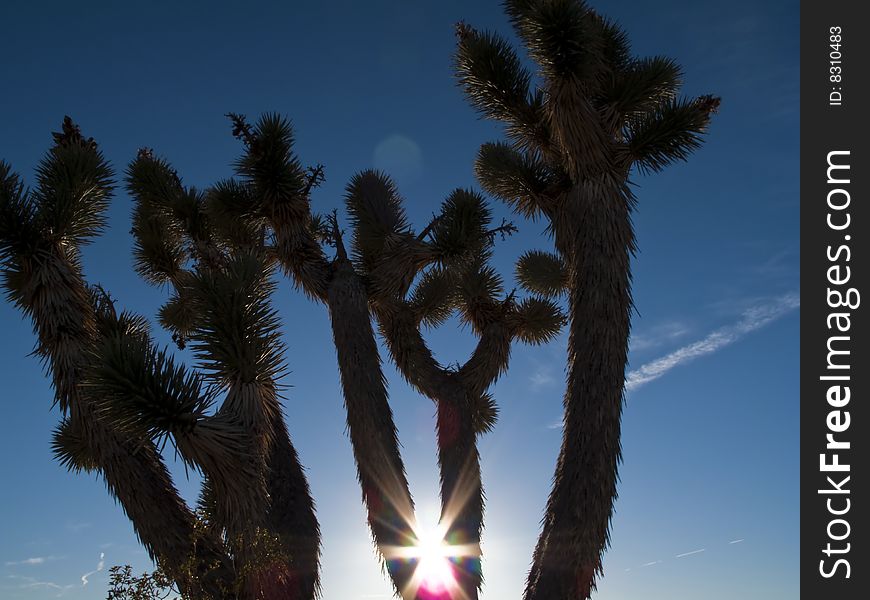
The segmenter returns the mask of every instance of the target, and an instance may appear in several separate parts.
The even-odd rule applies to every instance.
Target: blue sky
[[[633,265],[636,304],[623,441],[624,459],[612,540],[597,598],[602,600],[785,599],[798,596],[798,351],[799,345],[798,2],[690,2],[628,3],[600,0],[594,6],[626,27],[638,55],[667,54],[685,66],[686,94],[716,93],[724,99],[705,146],[691,160],[652,177],[636,177],[638,254]],[[176,166],[187,184],[204,186],[228,174],[239,149],[222,114],[279,111],[294,120],[302,161],[326,164],[327,181],[313,198],[318,211],[340,206],[344,185],[355,171],[374,166],[393,173],[415,221],[423,224],[453,187],[474,187],[472,160],[480,144],[500,137],[498,126],[479,120],[452,79],[453,22],[511,33],[496,0],[423,2],[337,0],[330,3],[213,3],[7,2],[0,8],[3,91],[0,95],[0,155],[28,178],[66,113],[97,139],[119,173],[142,145],[152,147]],[[25,599],[105,597],[107,567],[127,563],[151,569],[126,519],[95,477],[68,475],[50,456],[48,443],[58,417],[40,364],[28,355],[35,343],[29,324],[7,303],[0,303],[3,422],[0,437],[0,597]],[[308,471],[324,536],[324,598],[388,598],[390,588],[380,573],[367,532],[344,417],[326,313],[283,282],[276,298],[286,325],[289,367],[286,413],[291,435]],[[565,337],[542,348],[515,347],[510,372],[493,387],[502,412],[496,430],[481,440],[487,506],[484,546],[485,599],[520,597],[558,452]],[[109,231],[84,252],[87,276],[109,288],[121,306],[153,317],[164,293],[139,281],[131,271],[130,198],[119,192],[111,207]],[[424,517],[434,520],[438,505],[433,406],[408,388],[388,365],[391,396],[414,497]],[[518,222],[521,232],[498,246],[496,263],[507,276],[522,250],[550,246],[541,223]],[[428,336],[439,358],[448,363],[465,358],[474,340],[451,322]],[[176,468],[179,487],[193,499],[197,485]]]

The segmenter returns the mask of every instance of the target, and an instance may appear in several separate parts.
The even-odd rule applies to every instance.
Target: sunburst
[[[466,561],[478,559],[480,555],[479,544],[450,544],[446,538],[448,527],[442,522],[433,528],[415,527],[415,539],[413,544],[401,547],[390,547],[385,553],[387,559],[407,561],[416,565],[413,576],[402,596],[423,600],[465,600],[465,595],[457,581],[459,570],[465,568]]]

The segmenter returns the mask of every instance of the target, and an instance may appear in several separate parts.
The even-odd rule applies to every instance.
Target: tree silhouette
[[[638,58],[632,56],[625,32],[578,0],[506,0],[505,8],[515,31],[538,69],[533,77],[508,42],[496,34],[480,32],[462,23],[457,28],[456,71],[469,101],[486,117],[503,122],[508,141],[483,145],[474,168],[481,186],[524,216],[546,218],[558,254],[530,253],[519,262],[519,278],[527,288],[544,294],[568,294],[568,387],[564,398],[563,439],[554,480],[525,593],[526,600],[588,598],[602,569],[601,556],[607,546],[621,452],[620,426],[631,307],[630,260],[635,248],[630,214],[636,201],[630,186],[630,174],[656,172],[696,150],[720,99],[708,95],[688,100],[678,96],[682,73],[675,62],[664,57]]]
[[[454,550],[452,597],[475,600],[482,582],[480,543],[485,502],[476,440],[495,425],[498,407],[488,388],[507,370],[513,341],[536,344],[552,340],[566,321],[569,327],[563,444],[525,592],[526,600],[587,599],[595,587],[608,538],[620,458],[620,425],[631,306],[630,261],[633,250],[631,175],[660,170],[698,147],[718,98],[679,98],[680,70],[669,58],[633,58],[624,32],[577,0],[506,1],[512,25],[538,69],[534,76],[502,37],[458,24],[457,75],[471,103],[485,116],[505,123],[508,141],[483,145],[474,166],[482,187],[525,217],[545,217],[557,252],[531,251],[519,258],[516,274],[524,296],[506,290],[491,262],[495,240],[516,230],[511,222],[493,226],[486,200],[472,190],[454,190],[418,234],[408,220],[397,188],[385,173],[362,171],[349,182],[344,199],[352,231],[347,245],[338,214],[313,213],[311,195],[324,178],[323,166],[307,167],[295,153],[292,126],[284,117],[268,113],[251,124],[242,115],[228,114],[242,150],[234,175],[202,190],[187,186],[168,161],[143,148],[126,169],[124,184],[133,201],[134,269],[145,281],[170,291],[156,318],[180,348],[189,347],[195,364],[183,365],[153,341],[147,319],[118,309],[109,292],[84,280],[79,250],[101,232],[113,185],[113,173],[96,145],[67,117],[36,173],[35,187],[28,190],[6,162],[0,162],[0,260],[7,297],[30,318],[63,416],[52,443],[55,455],[68,469],[100,473],[167,583],[171,579],[183,597],[310,600],[320,596],[320,531],[308,483],[284,421],[281,394],[285,363],[280,320],[273,305],[278,275],[288,276],[307,297],[328,309],[355,463],[371,534],[397,594],[408,599],[432,597],[420,580],[419,533],[375,335],[375,323],[402,377],[436,404],[442,535]],[[478,340],[464,364],[442,365],[434,358],[423,329],[441,324],[456,313]],[[181,500],[162,459],[166,443],[204,480],[196,512]],[[118,594],[140,581],[119,570]]]

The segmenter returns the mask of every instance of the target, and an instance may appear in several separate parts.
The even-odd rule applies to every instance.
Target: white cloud
[[[61,557],[53,556],[41,556],[39,557],[32,557],[17,561],[9,561],[5,562],[5,566],[14,566],[25,565],[29,566],[40,565],[45,563],[49,561],[57,560]]]
[[[15,575],[7,575],[8,579],[23,581],[17,587],[18,589],[23,590],[29,589],[44,588],[56,590],[59,592],[55,597],[61,597],[69,590],[75,586],[71,584],[63,585],[48,581],[41,581],[31,577]]]
[[[683,347],[665,356],[647,363],[627,374],[625,390],[631,391],[662,376],[673,368],[697,358],[714,352],[739,340],[746,335],[761,328],[787,314],[801,305],[798,293],[789,293],[766,303],[755,306],[745,311],[741,319],[737,322],[714,331],[701,340]]]
[[[553,374],[553,369],[545,366],[539,366],[531,376],[529,380],[532,388],[535,390],[551,385],[556,382],[556,380]]]
[[[103,570],[105,564],[104,557],[104,553],[100,552],[100,560],[95,570],[87,573],[81,576],[82,586],[85,586],[89,583],[88,578],[93,575]]]
[[[699,549],[679,554],[674,557],[679,558],[680,558],[689,556],[705,552],[706,549],[701,548],[703,549]]]
[[[653,326],[643,333],[636,334],[632,334],[629,345],[631,351],[641,351],[651,349],[676,340],[688,334],[690,330],[686,324],[676,321],[671,321]]]

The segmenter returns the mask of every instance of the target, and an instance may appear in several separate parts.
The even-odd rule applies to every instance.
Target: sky
[[[798,2],[737,0],[727,3],[681,0],[635,3],[599,0],[591,4],[627,29],[636,55],[670,55],[685,67],[685,95],[715,94],[723,98],[705,144],[689,161],[652,176],[635,176],[637,255],[632,263],[635,303],[623,427],[624,462],[598,600],[787,599],[798,597],[799,141]],[[271,2],[226,3],[4,2],[0,10],[3,87],[0,97],[0,155],[28,180],[65,114],[73,116],[120,173],[142,145],[151,147],[175,165],[186,184],[204,187],[229,174],[240,149],[223,114],[277,111],[293,120],[302,162],[326,165],[326,182],[312,198],[320,213],[341,206],[345,183],[359,170],[375,167],[393,174],[412,220],[423,225],[453,188],[477,188],[471,166],[480,144],[502,137],[498,125],[482,120],[466,103],[451,71],[455,24],[458,20],[514,38],[497,0],[421,2],[335,0],[329,3]],[[34,349],[32,328],[10,304],[0,303],[0,380],[4,381],[0,430],[0,597],[19,600],[105,598],[108,567],[131,563],[138,572],[152,568],[126,519],[95,476],[69,474],[50,457],[49,439],[59,415]],[[391,595],[371,545],[353,464],[326,311],[283,282],[275,298],[285,325],[288,366],[285,417],[308,474],[323,534],[323,598],[372,599]],[[483,546],[484,600],[520,598],[559,449],[566,340],[564,335],[544,347],[515,346],[509,372],[492,388],[501,410],[498,426],[480,440],[487,505]],[[130,198],[119,190],[111,205],[108,231],[84,251],[85,275],[108,288],[121,306],[152,318],[167,292],[143,284],[131,270]],[[433,404],[407,387],[387,362],[390,393],[412,491],[423,521],[437,519],[438,491]],[[513,218],[521,231],[497,246],[495,264],[509,281],[516,258],[528,248],[551,248],[542,223],[523,222],[494,199],[495,216]],[[454,321],[426,335],[442,363],[464,360],[475,340]],[[177,484],[188,499],[195,499],[197,482],[173,464]]]

